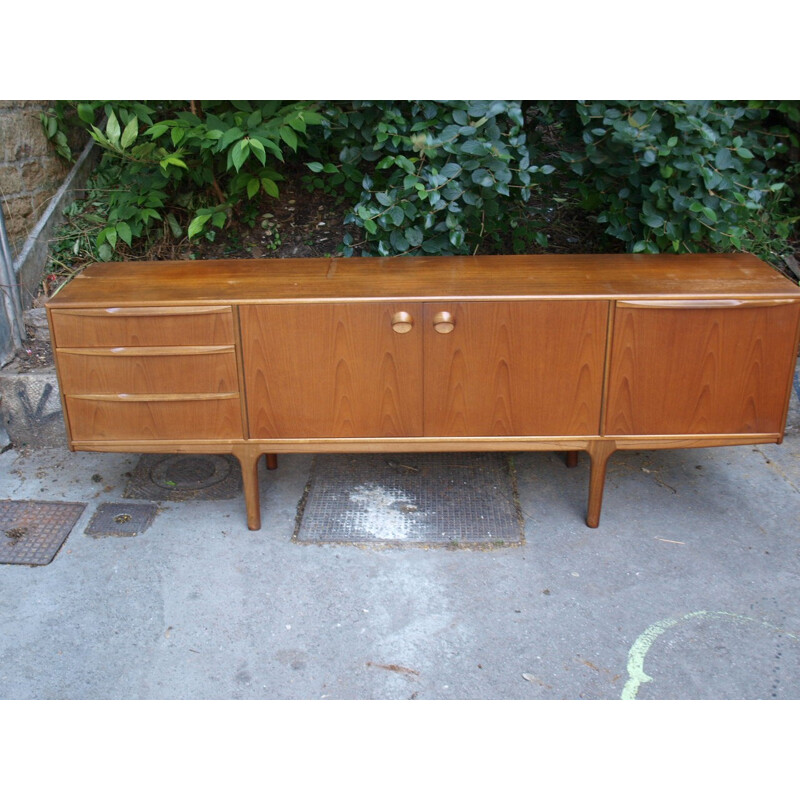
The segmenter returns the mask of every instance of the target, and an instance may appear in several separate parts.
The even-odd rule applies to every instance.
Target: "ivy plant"
[[[514,222],[517,210],[529,200],[539,177],[556,169],[550,164],[535,164],[527,145],[520,101],[363,101],[346,104],[329,104],[322,109],[325,115],[324,142],[337,159],[311,161],[307,167],[352,199],[353,204],[344,221],[364,231],[360,249],[363,255],[456,254],[475,253],[483,241]],[[353,255],[353,237],[345,236],[343,255]]]
[[[791,195],[782,158],[795,138],[786,126],[769,124],[769,104],[713,101],[594,101],[541,107],[563,125],[562,157],[573,175],[563,181],[578,194],[585,208],[595,213],[608,234],[625,242],[631,252],[668,252],[745,249],[758,238],[760,227]]]

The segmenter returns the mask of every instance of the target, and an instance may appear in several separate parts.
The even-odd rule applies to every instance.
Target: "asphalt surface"
[[[88,506],[51,564],[43,566],[0,565],[0,698],[7,699],[760,699],[800,699],[800,417],[794,397],[788,434],[782,445],[618,453],[610,461],[600,528],[588,529],[583,522],[588,485],[588,458],[568,470],[558,454],[535,453],[514,455],[525,533],[523,545],[488,549],[299,544],[291,538],[312,458],[282,455],[278,471],[261,470],[262,531],[247,531],[243,499],[161,503],[155,522],[139,536],[94,538],[84,532],[98,504],[119,501],[138,455],[71,453],[62,448],[0,454],[0,499],[85,502]]]

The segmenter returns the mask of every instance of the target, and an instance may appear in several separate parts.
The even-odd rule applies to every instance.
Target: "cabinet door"
[[[771,304],[767,301],[619,301],[615,314],[605,431],[607,435],[778,433],[782,431],[795,355],[800,304]]]
[[[425,436],[537,436],[597,435],[599,431],[608,311],[607,301],[522,301],[451,302],[425,304]],[[435,326],[443,313],[451,315],[452,328],[447,332],[438,332]],[[451,325],[439,323],[439,330],[446,331]]]
[[[354,302],[241,306],[240,313],[250,439],[421,436],[422,430],[422,333],[420,304]],[[411,319],[398,323],[394,315],[402,311]]]

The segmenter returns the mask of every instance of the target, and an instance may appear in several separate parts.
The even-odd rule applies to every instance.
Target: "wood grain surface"
[[[281,259],[114,263],[91,265],[47,303],[52,309],[84,306],[156,306],[207,303],[261,303],[302,301],[317,302],[333,301],[524,298],[711,297],[800,297],[800,288],[765,263],[748,254],[689,254],[685,255],[603,254],[595,255],[549,255],[364,258],[336,259]]]
[[[179,399],[155,401],[133,400],[122,401],[107,399],[90,400],[67,396],[66,405],[73,439],[79,441],[146,440],[239,439],[243,436],[239,398],[237,394],[231,397],[196,400]]]
[[[164,308],[150,309],[152,313],[148,316],[141,307],[126,309],[114,307],[105,309],[99,314],[92,309],[77,311],[68,309],[52,310],[53,337],[56,347],[93,347],[183,345],[229,345],[234,343],[234,331],[232,315],[230,307],[206,309],[194,307],[189,314],[185,308]]]
[[[270,438],[422,436],[422,343],[421,306],[413,304],[309,304],[242,306],[240,312],[250,438]],[[416,322],[408,333],[396,333],[392,328],[392,316],[399,311],[408,311]]]
[[[545,301],[499,302],[425,304],[424,364],[425,436],[597,435],[599,431],[608,308],[607,301],[567,301],[556,303]],[[451,313],[456,323],[451,333],[439,334],[433,328],[433,318],[443,310]]]
[[[177,349],[166,355],[151,355],[148,348],[117,349],[118,352],[86,349],[79,352],[57,351],[63,376],[62,387],[65,394],[90,393],[96,394],[135,393],[155,394],[164,393],[221,393],[238,392],[238,379],[233,346],[227,346],[226,351],[211,353],[195,352],[188,348],[185,353]]]
[[[615,313],[605,431],[606,435],[781,433],[787,398],[787,384],[793,373],[800,303],[787,305],[710,308],[654,308],[618,307]]]

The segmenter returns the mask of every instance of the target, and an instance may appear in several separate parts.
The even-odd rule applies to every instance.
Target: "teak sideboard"
[[[264,453],[271,468],[280,452],[312,452],[534,450],[566,451],[571,464],[580,450],[591,458],[587,526],[598,526],[607,461],[614,451],[782,442],[800,333],[800,288],[750,254],[728,255],[604,255],[238,260],[95,264],[74,279],[47,304],[70,450],[233,454],[241,462],[249,529],[260,529],[258,461]]]

